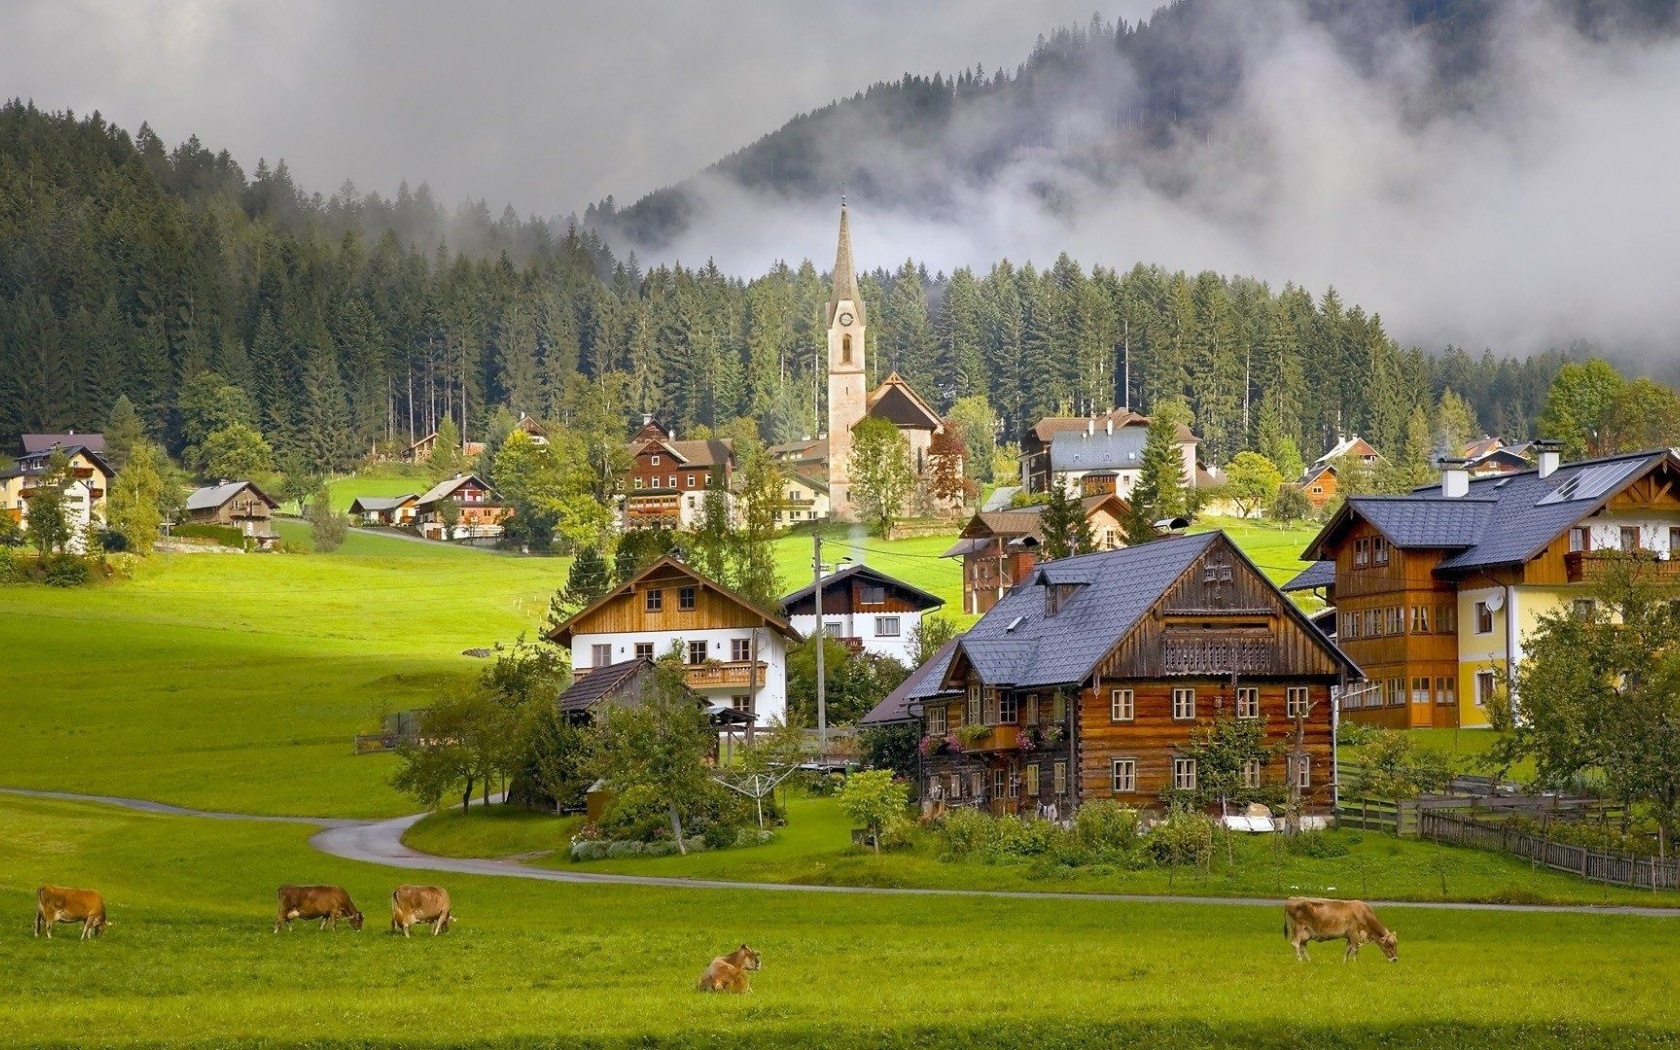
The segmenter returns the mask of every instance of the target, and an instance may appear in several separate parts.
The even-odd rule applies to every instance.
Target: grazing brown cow
[[[330,926],[336,929],[337,920],[346,918],[354,930],[359,931],[363,928],[363,915],[353,904],[347,892],[339,886],[301,886],[283,885],[278,890],[278,913],[274,931],[278,933],[283,923],[289,931],[294,919],[322,919],[322,929]]]
[[[758,971],[761,965],[761,955],[743,943],[736,951],[726,956],[715,958],[697,982],[697,990],[705,992],[729,991],[744,994],[752,991],[747,975],[748,971]]]
[[[1362,943],[1376,942],[1390,962],[1396,962],[1398,957],[1398,937],[1378,920],[1370,906],[1363,901],[1292,897],[1286,901],[1284,931],[1286,937],[1295,949],[1298,959],[1307,960],[1306,944],[1311,941],[1347,940],[1344,963],[1356,957]]]
[[[81,939],[100,936],[108,922],[102,896],[97,891],[43,885],[37,891],[37,913],[34,925],[34,933],[37,938],[44,932],[51,940],[53,924],[61,922],[82,922]]]
[[[400,930],[407,938],[411,926],[416,923],[430,923],[434,936],[441,932],[446,932],[453,920],[450,898],[446,890],[431,886],[401,885],[392,894],[392,931]]]

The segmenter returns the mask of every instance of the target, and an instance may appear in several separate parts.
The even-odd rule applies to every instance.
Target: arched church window
[[[842,336],[842,363],[847,364],[852,363],[852,339],[851,335],[847,334]]]

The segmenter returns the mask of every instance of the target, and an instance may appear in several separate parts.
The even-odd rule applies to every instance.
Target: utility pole
[[[826,767],[827,753],[827,734],[824,651],[826,646],[826,635],[824,617],[821,547],[822,543],[820,531],[814,531],[813,536],[813,570],[816,618],[815,637],[817,646],[816,655],[816,694],[820,763]]]

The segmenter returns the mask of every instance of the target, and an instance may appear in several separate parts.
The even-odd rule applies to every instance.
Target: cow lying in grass
[[[1378,920],[1370,906],[1364,902],[1313,898],[1291,897],[1285,903],[1284,934],[1294,948],[1299,960],[1307,960],[1306,944],[1311,941],[1347,940],[1344,963],[1356,957],[1360,947],[1365,942],[1377,943],[1390,962],[1398,961],[1397,936]]]
[[[403,885],[396,888],[392,895],[392,930],[401,932],[406,937],[410,936],[410,927],[417,923],[430,924],[434,936],[441,932],[445,932],[454,920],[449,894],[441,887]]]
[[[53,925],[60,922],[82,922],[81,940],[100,936],[108,922],[102,896],[96,891],[44,885],[37,891],[37,913],[34,924],[34,936],[39,937],[44,931],[51,940]]]
[[[353,930],[360,931],[363,926],[363,915],[353,904],[347,892],[338,886],[300,886],[284,885],[278,889],[278,911],[274,932],[278,933],[283,923],[289,931],[295,919],[321,919],[322,929],[330,926],[335,929],[339,918],[347,919]]]
[[[737,950],[726,956],[715,958],[697,982],[697,990],[705,992],[722,992],[751,993],[747,972],[759,970],[761,965],[760,954],[743,943]]]

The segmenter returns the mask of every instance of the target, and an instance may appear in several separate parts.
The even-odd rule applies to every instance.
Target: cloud
[[[1243,71],[1239,94],[1212,125],[1137,164],[1104,164],[1115,139],[1095,105],[1113,89],[1060,100],[1042,116],[1055,125],[1046,145],[1017,148],[1000,172],[978,184],[962,162],[939,167],[999,130],[977,114],[940,144],[921,143],[876,160],[896,180],[948,188],[950,203],[889,209],[861,204],[852,218],[860,265],[891,267],[910,254],[932,267],[985,266],[1002,256],[1045,264],[1065,249],[1084,262],[1127,268],[1139,260],[1194,271],[1208,269],[1338,291],[1382,315],[1392,334],[1432,349],[1449,344],[1523,354],[1582,339],[1660,370],[1680,360],[1680,298],[1670,290],[1680,266],[1680,197],[1671,188],[1680,163],[1680,41],[1590,40],[1532,6],[1507,7],[1490,36],[1485,71],[1462,91],[1464,104],[1443,107],[1416,38],[1391,37],[1374,65],[1359,68],[1323,26],[1305,21],[1289,3],[1236,8],[1236,21],[1201,34],[1210,58],[1235,41]],[[671,251],[689,259],[713,254],[726,269],[754,274],[775,257],[809,255],[822,263],[833,235],[832,204],[797,206],[758,200],[711,180],[701,183],[709,218],[687,232]]]

